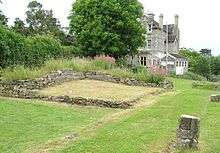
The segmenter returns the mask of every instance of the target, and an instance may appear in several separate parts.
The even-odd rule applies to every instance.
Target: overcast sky
[[[155,19],[157,20],[160,13],[164,13],[164,23],[174,23],[174,15],[179,14],[180,18],[179,25],[180,23],[181,37],[181,47],[185,47],[192,48],[199,50],[202,48],[208,48],[212,49],[215,55],[220,55],[220,13],[219,4],[218,0],[139,0],[143,3],[146,12],[149,11],[154,12],[156,15]],[[72,4],[74,0],[38,0],[43,4],[44,8],[53,10],[56,17],[59,19],[63,26],[68,26],[68,22],[67,17],[69,14]],[[1,7],[5,15],[10,19],[10,23],[13,23],[14,18],[18,17],[24,20],[26,8],[28,4],[31,0],[2,0],[3,4]]]

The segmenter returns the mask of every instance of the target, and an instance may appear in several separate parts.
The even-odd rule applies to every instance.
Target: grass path
[[[102,153],[110,152],[119,153],[130,152],[134,153],[139,152],[159,153],[165,151],[170,142],[174,140],[179,117],[183,114],[195,115],[201,118],[201,129],[200,148],[199,153],[215,153],[220,152],[220,128],[220,122],[219,118],[220,114],[220,108],[219,104],[209,102],[209,95],[215,93],[212,91],[191,89],[191,81],[181,80],[176,79],[175,82],[176,87],[174,94],[160,96],[155,101],[159,101],[150,107],[144,106],[135,109],[127,115],[121,115],[120,120],[110,121],[92,131],[91,134],[86,134],[73,143],[67,144],[64,149],[54,151],[57,152],[65,153],[80,152],[97,152]],[[175,151],[178,152],[184,152],[182,151]],[[184,151],[188,152],[192,151]]]
[[[49,142],[46,144],[34,150],[29,151],[29,152],[40,153],[46,153],[51,152],[55,150],[61,149],[66,145],[69,143],[73,143],[82,137],[85,137],[95,135],[96,130],[103,127],[106,124],[113,122],[117,122],[126,117],[127,118],[132,115],[132,113],[136,111],[136,109],[143,107],[149,107],[153,105],[156,101],[156,96],[151,94],[147,94],[139,100],[138,105],[135,106],[135,109],[131,109],[119,110],[113,113],[107,115],[100,119],[94,123],[88,124],[87,126],[83,127],[79,130],[75,136],[74,133],[71,133],[67,135],[63,138]],[[162,95],[166,95],[171,93],[165,93]]]

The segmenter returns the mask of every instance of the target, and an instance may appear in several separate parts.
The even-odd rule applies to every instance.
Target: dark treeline
[[[36,1],[29,2],[27,9],[25,22],[18,18],[15,19],[14,23],[11,27],[7,24],[8,20],[1,10],[0,11],[0,67],[4,68],[7,67],[14,67],[18,65],[22,65],[30,67],[39,66],[43,64],[47,60],[51,58],[69,57],[73,55],[74,50],[72,45],[74,40],[72,35],[68,32],[64,32],[64,31],[59,22],[54,16],[52,10],[45,10],[41,4]]]

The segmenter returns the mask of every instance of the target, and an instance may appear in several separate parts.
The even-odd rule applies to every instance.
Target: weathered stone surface
[[[210,97],[210,101],[213,102],[220,102],[220,95],[211,95]]]
[[[176,147],[186,149],[192,148],[196,148],[198,147],[199,133],[200,123],[200,119],[196,117],[187,115],[182,115],[179,122],[179,128],[177,129],[177,133],[176,135],[177,139],[176,143]]]

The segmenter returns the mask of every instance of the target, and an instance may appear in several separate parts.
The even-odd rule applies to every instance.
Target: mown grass
[[[61,138],[71,133],[77,133],[80,128],[91,123],[96,121],[106,115],[116,110],[112,109],[101,109],[90,107],[82,108],[84,107],[73,107],[56,104],[48,104],[41,102],[33,100],[32,101],[26,100],[20,100],[12,99],[0,98],[0,152],[5,153],[21,153],[26,151],[24,150],[30,150],[31,153],[33,149],[46,143],[50,140],[53,140],[57,138]]]
[[[133,152],[162,152],[166,150],[168,144],[175,139],[175,133],[178,126],[178,119],[183,114],[193,115],[201,118],[201,126],[200,149],[197,151],[182,151],[180,150],[175,152],[187,153],[192,152],[205,153],[220,152],[220,122],[219,118],[220,114],[220,105],[218,104],[209,102],[209,96],[216,92],[212,91],[193,89],[191,88],[192,81],[174,79],[176,87],[174,93],[162,96],[157,98],[157,103],[151,107],[147,107],[137,108],[128,115],[123,116],[118,120],[110,122],[92,132],[96,133],[94,134],[82,136],[79,140],[69,145],[64,149],[56,152],[66,153],[75,152],[97,152],[101,153],[112,152],[116,153]]]
[[[20,80],[33,79],[41,77],[54,71],[68,69],[75,71],[84,72],[92,71],[95,72],[101,72],[110,74],[117,77],[136,78],[134,79],[142,80],[149,83],[158,83],[163,81],[164,77],[158,75],[154,75],[147,72],[147,70],[142,70],[135,72],[129,69],[125,68],[121,68],[109,62],[99,60],[85,59],[73,58],[75,59],[69,60],[65,59],[55,60],[50,60],[46,62],[43,66],[36,68],[28,68],[23,66],[19,66],[15,68],[10,68],[1,70],[0,73],[2,79],[9,80]]]
[[[197,89],[192,88],[192,81],[186,80],[174,79],[175,85],[174,91],[152,99],[155,103],[151,106],[144,105],[130,110],[101,109],[97,108],[69,107],[52,106],[48,104],[28,103],[22,100],[0,99],[0,147],[0,152],[22,152],[27,149],[30,152],[36,148],[40,148],[49,142],[47,141],[61,138],[70,132],[75,132],[79,134],[77,139],[62,146],[58,149],[53,146],[50,148],[51,152],[69,153],[94,152],[102,153],[111,152],[117,153],[132,152],[146,152],[153,153],[162,152],[166,149],[168,144],[174,140],[179,118],[182,114],[194,115],[201,118],[200,141],[200,148],[198,151],[194,150],[188,150],[184,151],[178,150],[174,152],[188,153],[192,152],[201,153],[216,153],[220,152],[220,122],[219,118],[220,114],[220,104],[209,102],[209,95],[218,93],[216,91]],[[105,121],[98,119],[105,115],[109,118]],[[95,126],[85,126],[91,123]],[[148,103],[149,99],[144,99]],[[115,114],[120,114],[117,118]]]

